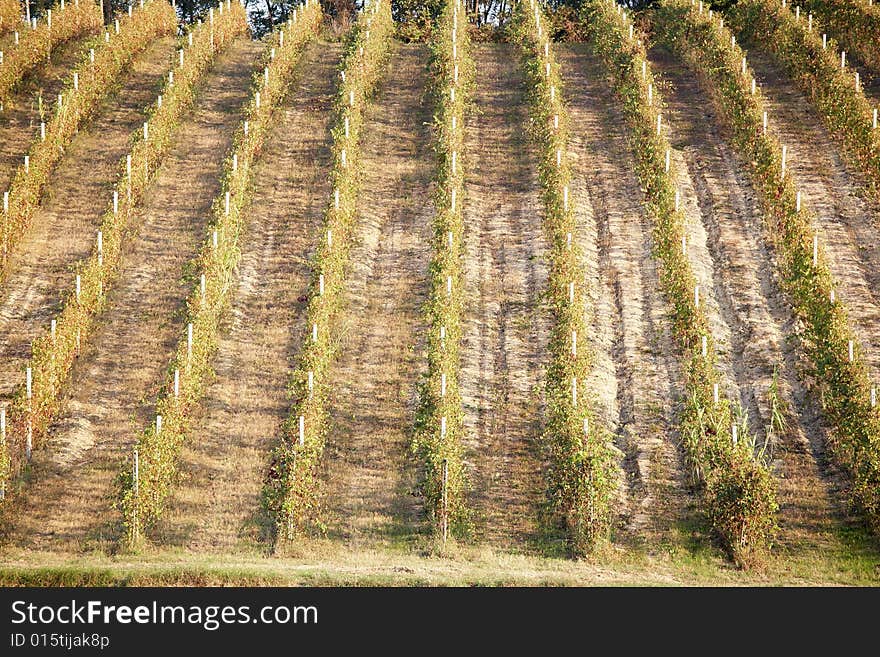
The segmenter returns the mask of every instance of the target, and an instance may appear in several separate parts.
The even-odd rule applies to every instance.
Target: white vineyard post
[[[135,447],[133,454],[133,491],[134,495],[133,516],[132,528],[135,539],[137,540],[139,533],[139,520],[138,516],[139,498],[139,456],[138,449]],[[160,417],[157,417],[157,424],[160,420]]]
[[[300,447],[304,445],[305,431],[305,416],[300,415],[298,420],[299,424],[299,436],[298,438]]]
[[[187,326],[187,368],[189,368],[191,364],[192,357],[193,337],[193,325],[190,321]]]
[[[704,334],[701,338],[701,353],[703,358],[708,358],[708,338]]]
[[[175,398],[178,398],[180,393],[180,370],[175,367],[174,374],[173,392]]]
[[[448,459],[443,459],[442,480],[442,537],[444,545],[446,544],[448,536]]]
[[[813,267],[816,267],[818,263],[818,233],[815,233],[813,237]]]
[[[713,387],[713,403],[718,405],[719,401],[719,384],[714,382]]]
[[[27,462],[31,461],[33,441],[33,374],[32,369],[29,365],[26,369],[26,395],[28,411],[27,434],[25,452]]]

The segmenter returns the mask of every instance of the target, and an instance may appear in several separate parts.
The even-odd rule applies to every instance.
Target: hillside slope
[[[331,158],[329,124],[341,50],[339,44],[313,43],[306,50],[288,96],[277,117],[277,123],[257,164],[249,224],[243,236],[241,262],[233,294],[231,312],[226,320],[215,363],[216,377],[206,393],[202,421],[193,427],[193,441],[184,448],[181,458],[181,480],[173,494],[169,510],[154,535],[156,541],[203,551],[252,546],[260,537],[260,495],[271,450],[290,407],[286,386],[300,341],[299,328],[304,322],[302,297],[306,294],[311,272],[310,266],[330,189],[326,174]]]
[[[464,316],[460,382],[467,434],[464,441],[472,488],[470,504],[474,509],[477,538],[500,548],[528,549],[538,538],[538,515],[545,496],[538,445],[542,427],[544,376],[549,335],[549,317],[540,297],[546,288],[546,241],[542,232],[536,152],[526,132],[527,109],[517,50],[510,44],[482,44],[474,46],[473,59],[478,62],[473,99],[477,109],[466,119],[466,196],[463,208],[465,252],[464,266],[466,305]]]
[[[353,545],[386,543],[417,528],[420,509],[414,493],[415,469],[408,455],[416,398],[416,387],[424,362],[421,346],[426,327],[420,308],[427,295],[427,270],[430,257],[430,229],[434,208],[430,196],[435,164],[429,127],[431,108],[425,93],[427,78],[427,50],[423,45],[395,44],[386,75],[373,104],[366,112],[363,134],[363,180],[359,200],[359,241],[352,252],[340,357],[334,371],[334,398],[327,455],[326,490],[330,535]]]
[[[152,420],[144,399],[152,399],[182,328],[182,308],[192,283],[183,277],[185,264],[196,252],[203,239],[211,203],[218,190],[222,161],[240,117],[239,111],[248,94],[254,60],[262,46],[242,38],[221,55],[200,92],[194,112],[182,123],[179,141],[147,195],[139,220],[138,233],[128,248],[119,281],[110,293],[109,308],[102,317],[101,324],[73,371],[68,406],[51,429],[48,448],[35,454],[30,484],[12,512],[15,519],[9,540],[15,545],[73,552],[111,547],[119,532],[118,517],[112,508],[115,491],[114,480],[141,427]]]

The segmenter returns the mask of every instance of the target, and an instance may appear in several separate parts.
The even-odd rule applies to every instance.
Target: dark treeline
[[[392,12],[396,22],[410,24],[412,28],[405,33],[417,38],[439,13],[444,0],[392,0]],[[299,4],[301,0],[245,0],[255,36],[260,36],[272,30],[273,26],[286,21],[294,7]],[[495,26],[503,26],[509,18],[514,0],[464,0],[470,20],[476,27],[490,29]],[[205,17],[210,7],[215,6],[219,0],[176,0],[177,9],[181,22],[191,24]],[[349,22],[364,0],[321,0],[324,11],[331,19],[344,23]],[[575,16],[582,0],[547,0],[546,5],[563,16]],[[109,22],[113,15],[127,10],[130,0],[104,0],[105,21]],[[22,0],[23,11],[27,1],[32,16],[42,16],[47,8],[57,4],[56,0]],[[634,10],[641,10],[653,4],[657,0],[617,0],[623,5]],[[725,9],[737,0],[711,0],[706,3],[718,9]]]

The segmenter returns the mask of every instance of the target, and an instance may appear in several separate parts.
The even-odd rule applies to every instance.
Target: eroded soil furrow
[[[880,375],[880,240],[875,239],[880,223],[880,204],[865,193],[867,185],[863,175],[847,161],[835,139],[828,132],[806,96],[775,66],[767,55],[758,51],[751,51],[749,57],[764,95],[771,129],[788,148],[788,168],[795,176],[805,203],[816,215],[817,225],[832,273],[838,286],[835,294],[848,308],[852,326],[862,345],[872,378],[876,381]]]
[[[31,343],[48,325],[61,306],[63,293],[73,289],[76,263],[92,251],[101,217],[111,202],[113,188],[119,173],[118,162],[129,151],[131,134],[146,118],[146,110],[155,100],[174,51],[174,38],[164,38],[157,41],[134,60],[115,92],[75,137],[53,175],[40,207],[33,217],[31,228],[10,259],[9,276],[0,289],[0,399],[12,395],[14,387],[24,382],[24,369],[31,354]]]
[[[217,375],[204,397],[202,422],[195,424],[181,458],[181,478],[164,520],[155,533],[156,540],[200,551],[228,550],[255,544],[261,537],[260,494],[271,451],[291,405],[286,390],[295,354],[299,348],[312,260],[330,191],[331,138],[329,126],[341,47],[334,43],[312,43],[305,51],[287,99],[276,115],[276,123],[254,172],[253,202],[248,211],[249,224],[242,238],[242,253],[229,316],[225,319],[214,367]]]
[[[672,85],[666,95],[672,146],[678,153],[679,175],[690,181],[695,197],[685,199],[689,237],[694,237],[689,248],[701,283],[707,283],[706,295],[715,300],[713,324],[724,326],[724,331],[716,336],[720,360],[724,360],[728,394],[748,412],[749,425],[761,445],[766,442],[779,492],[780,543],[803,550],[827,545],[834,532],[834,502],[830,491],[836,486],[821,468],[824,432],[814,401],[798,378],[798,356],[791,336],[794,329],[793,315],[777,283],[774,260],[763,238],[762,216],[755,190],[719,131],[721,120],[712,109],[694,75],[664,50],[651,52],[653,67]],[[784,410],[788,426],[784,432],[769,432],[774,375],[778,386],[777,404]]]
[[[408,456],[415,410],[417,385],[424,368],[423,344],[427,328],[421,308],[428,294],[427,272],[431,254],[432,190],[435,162],[430,131],[431,105],[426,93],[428,52],[422,45],[396,44],[385,79],[372,106],[367,110],[363,135],[363,181],[358,202],[359,213],[358,242],[352,252],[340,357],[332,376],[331,428],[326,456],[326,497],[330,534],[355,545],[388,543],[411,535],[418,524],[420,509],[414,492],[418,468]]]
[[[673,343],[666,327],[664,298],[659,294],[656,265],[651,253],[651,227],[642,205],[644,197],[634,170],[633,156],[627,140],[626,124],[618,103],[602,77],[602,67],[584,45],[558,46],[571,122],[571,155],[573,162],[573,193],[584,230],[580,238],[587,260],[587,271],[597,273],[588,284],[595,316],[588,318],[595,334],[595,366],[590,380],[608,428],[616,435],[616,444],[626,455],[623,464],[626,477],[623,534],[629,540],[646,541],[657,537],[673,538],[690,502],[685,471],[678,448],[674,413],[675,397],[681,390],[681,376]]]
[[[199,93],[194,111],[182,122],[179,139],[147,195],[137,223],[138,234],[128,243],[118,282],[110,292],[109,305],[96,332],[73,371],[66,409],[52,428],[48,448],[36,452],[30,482],[15,509],[11,542],[32,549],[62,549],[69,552],[109,548],[119,535],[119,516],[111,509],[116,492],[114,481],[142,428],[152,421],[152,403],[164,378],[165,369],[183,328],[185,299],[194,283],[185,268],[204,238],[212,200],[219,191],[223,160],[248,95],[254,61],[262,45],[242,38],[222,54]]]
[[[17,168],[22,162],[32,143],[39,135],[41,120],[47,121],[57,101],[57,96],[86,51],[87,39],[75,39],[62,44],[54,50],[50,59],[22,80],[12,97],[7,100],[0,115],[0,190],[7,189]]]
[[[544,467],[539,448],[544,408],[544,378],[548,355],[549,315],[542,298],[547,283],[546,256],[547,246],[542,227],[536,152],[526,131],[528,117],[523,78],[514,46],[504,44],[482,44],[475,47],[474,58],[478,63],[474,93],[475,111],[466,121],[467,193],[464,205],[466,304],[463,326],[461,385],[467,434],[464,441],[472,491],[470,502],[475,511],[475,528],[478,539],[500,548],[533,549],[539,533],[538,518],[545,496]]]

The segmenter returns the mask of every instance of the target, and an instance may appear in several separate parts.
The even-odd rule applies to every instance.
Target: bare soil
[[[23,79],[12,96],[5,102],[3,110],[0,114],[0,190],[6,190],[18,166],[23,163],[23,158],[34,139],[39,138],[40,119],[40,100],[41,96],[44,104],[44,116],[49,117],[57,99],[57,95],[63,88],[73,69],[87,52],[86,46],[88,39],[75,39],[60,45],[54,50],[49,60]]]
[[[819,416],[816,400],[798,379],[799,361],[792,311],[778,285],[774,259],[763,238],[762,215],[755,190],[719,128],[723,120],[715,114],[695,76],[663,49],[651,51],[652,66],[671,85],[665,94],[670,137],[688,222],[689,252],[706,303],[725,378],[725,393],[742,406],[760,446],[766,442],[779,493],[780,544],[803,550],[829,546],[834,537],[840,501],[834,493],[838,483],[823,467],[825,430]],[[767,428],[771,420],[770,391],[775,371],[778,378],[779,398],[785,409],[789,429],[780,435],[768,435]]]
[[[146,197],[135,235],[125,247],[126,255],[118,281],[110,293],[110,306],[73,372],[66,409],[52,428],[48,448],[35,453],[30,480],[18,502],[9,538],[12,544],[39,550],[62,548],[69,552],[110,549],[119,534],[119,517],[112,507],[116,490],[114,482],[140,431],[153,419],[153,401],[164,378],[165,368],[183,328],[185,299],[192,286],[183,269],[202,243],[213,197],[218,193],[222,163],[249,92],[251,75],[261,44],[240,38],[221,56],[201,89],[195,109],[180,127],[180,138]]]
[[[76,263],[89,254],[93,246],[100,220],[112,200],[112,190],[119,173],[119,162],[129,150],[131,133],[145,120],[147,107],[153,104],[174,51],[174,38],[164,38],[159,40],[135,59],[115,91],[75,137],[52,176],[50,184],[28,232],[10,259],[9,276],[0,290],[0,399],[11,396],[15,387],[24,382],[24,369],[31,354],[31,341],[47,328],[51,319],[60,310],[63,292],[72,290]]]
[[[571,121],[570,155],[573,166],[573,196],[582,234],[578,236],[586,255],[593,312],[589,320],[594,333],[595,364],[591,382],[607,425],[625,456],[622,464],[625,475],[621,540],[675,540],[678,534],[677,524],[687,516],[694,501],[688,489],[689,480],[678,445],[675,404],[683,389],[679,358],[668,330],[667,304],[658,291],[659,281],[651,243],[651,220],[643,210],[644,195],[637,179],[632,151],[628,143],[625,118],[602,73],[603,67],[584,44],[556,47],[566,85],[565,94]]]
[[[545,497],[544,466],[539,448],[544,407],[544,382],[549,334],[549,315],[542,296],[546,288],[546,242],[542,227],[536,152],[526,130],[528,115],[518,51],[510,44],[479,44],[474,47],[474,60],[478,62],[474,95],[475,111],[466,119],[466,197],[464,201],[466,306],[464,318],[460,382],[467,433],[464,442],[472,493],[468,504],[475,510],[475,538],[499,548],[533,549],[540,537],[539,516]]]
[[[242,253],[231,309],[224,323],[215,364],[216,378],[205,395],[203,418],[193,429],[193,441],[184,448],[181,458],[181,480],[154,538],[163,544],[182,545],[199,552],[253,545],[260,539],[260,494],[270,451],[278,439],[290,405],[286,387],[300,343],[312,259],[331,187],[326,172],[330,165],[332,139],[328,130],[341,50],[337,43],[312,43],[304,53],[289,95],[276,116],[276,123],[254,172],[254,188],[248,228],[241,241]]]
[[[788,148],[788,168],[795,177],[805,203],[816,215],[816,223],[829,265],[837,283],[836,296],[849,307],[851,323],[863,349],[873,379],[880,377],[880,242],[875,238],[880,219],[880,203],[869,197],[866,191],[868,186],[861,172],[849,163],[805,95],[772,62],[769,56],[759,51],[751,51],[749,57],[764,95],[771,129]]]
[[[416,403],[416,386],[425,366],[423,348],[426,325],[421,309],[428,292],[427,272],[431,253],[431,223],[435,209],[431,199],[435,165],[430,126],[432,107],[426,92],[428,53],[423,45],[397,44],[376,100],[367,113],[363,135],[363,181],[359,202],[359,242],[352,252],[341,353],[334,375],[335,396],[331,411],[332,430],[328,438],[326,490],[330,534],[354,546],[406,540],[418,526],[420,508],[415,493],[417,466],[408,456]]]

